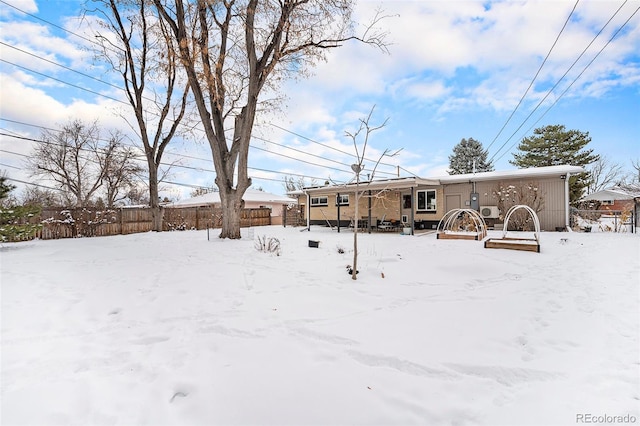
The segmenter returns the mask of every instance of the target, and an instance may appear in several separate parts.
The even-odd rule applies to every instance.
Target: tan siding
[[[553,231],[558,227],[565,227],[565,181],[558,178],[547,179],[530,179],[493,181],[476,183],[476,192],[479,194],[479,206],[498,206],[498,201],[492,196],[493,192],[501,184],[507,186],[512,184],[517,186],[534,183],[538,186],[545,201],[544,209],[538,215],[543,230]],[[467,209],[473,186],[470,182],[437,186],[421,186],[414,189],[413,199],[414,219],[418,221],[439,221],[447,211],[446,200],[446,195],[460,195],[461,207]],[[411,209],[402,209],[402,194],[410,194],[410,188],[402,190],[388,191],[382,194],[375,194],[372,198],[372,217],[379,220],[384,216],[389,220],[400,220],[403,214],[410,217]],[[335,192],[323,194],[313,194],[314,197],[323,195],[328,197],[329,205],[321,207],[311,207],[310,220],[318,222],[327,219],[335,223],[337,216],[337,209],[335,201]],[[420,213],[416,211],[417,192],[421,190],[436,190],[436,197],[437,209],[435,213]],[[349,193],[351,203],[347,206],[341,206],[341,219],[344,223],[354,217],[354,193]],[[368,198],[364,195],[360,201],[358,214],[361,218],[367,216],[368,208]],[[501,212],[502,216],[507,212]]]
[[[386,191],[383,193],[374,193],[371,197],[371,217],[380,220],[383,216],[388,220],[400,220],[401,216],[401,197],[399,191]],[[326,215],[326,219],[333,221],[337,220],[337,213],[336,196],[334,192],[333,194],[314,194],[313,197],[319,197],[326,196],[328,199],[328,206],[319,206],[310,208],[310,221],[324,221]],[[344,205],[340,206],[340,213],[341,221],[349,221],[355,216],[355,193],[340,192],[341,195],[349,195],[349,205]],[[368,216],[368,211],[369,197],[364,193],[359,199],[358,216],[362,217]]]

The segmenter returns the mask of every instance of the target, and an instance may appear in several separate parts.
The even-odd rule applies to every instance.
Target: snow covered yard
[[[1,424],[173,424],[338,425],[371,424],[406,425],[576,425],[580,415],[640,417],[640,237],[632,234],[542,233],[540,253],[483,248],[482,242],[382,234],[360,234],[359,280],[352,282],[344,267],[352,262],[352,232],[314,228],[309,232],[275,226],[254,229],[255,236],[278,237],[283,251],[280,256],[258,252],[249,237],[239,241],[207,240],[205,231],[150,233],[122,236],[6,244],[1,247]],[[320,248],[308,248],[308,239],[321,240]]]

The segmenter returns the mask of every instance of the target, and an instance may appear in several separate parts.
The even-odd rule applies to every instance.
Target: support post
[[[371,195],[371,190],[369,190],[368,193],[368,221],[367,219],[368,227],[368,233],[371,234],[372,226],[371,221],[372,217],[371,214],[372,206]]]
[[[565,178],[565,229],[569,231],[570,225],[570,192],[569,187],[570,173],[566,173]]]
[[[340,201],[340,193],[338,193],[336,194],[337,212],[337,232],[340,233],[340,222],[341,218],[340,209],[341,202]]]
[[[411,193],[410,197],[411,207],[410,211],[411,231],[411,235],[415,235],[415,216],[414,214],[415,210],[415,206],[414,193],[415,195],[414,187],[411,187]]]

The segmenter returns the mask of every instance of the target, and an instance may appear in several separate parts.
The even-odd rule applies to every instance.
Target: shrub
[[[275,254],[276,256],[280,256],[281,250],[280,241],[276,238],[272,237],[268,237],[264,236],[258,236],[254,244],[255,248],[259,251],[262,252]]]

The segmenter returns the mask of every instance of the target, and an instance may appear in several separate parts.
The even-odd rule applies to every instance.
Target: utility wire
[[[24,70],[58,82],[81,90],[100,96],[101,96],[114,101],[120,103],[130,106],[130,104],[126,102],[112,97],[89,89],[64,81],[54,77],[34,70],[6,60],[1,58],[0,57],[0,61],[14,66]]]
[[[90,93],[130,106],[129,103],[109,96],[53,77],[14,63],[6,60],[0,59],[1,61],[22,69],[33,73]],[[1,44],[60,67],[70,71],[120,90],[127,91],[123,88],[118,86],[65,66],[32,53],[0,41]],[[68,33],[102,48],[102,45],[96,41],[83,36],[23,10],[2,0],[0,2],[24,14]],[[347,152],[316,141],[271,123],[271,125],[309,141],[352,157],[358,157],[352,153]],[[281,154],[268,151],[273,154],[310,164],[308,161],[300,160]],[[392,167],[396,167],[396,165],[379,162],[379,164]],[[395,173],[381,171],[377,171],[382,174],[395,175]],[[294,150],[296,149],[283,145],[279,146]],[[335,161],[328,158],[322,158],[326,161]],[[364,159],[368,161],[375,161],[371,159]],[[147,100],[152,100],[146,97],[142,97]],[[314,156],[313,154],[306,153],[304,154]],[[317,165],[317,166],[328,168],[325,166]],[[275,142],[267,141],[277,145]]]
[[[3,0],[0,0],[0,2],[28,16],[45,23],[62,31],[68,33],[88,42],[102,47],[99,43],[93,40],[82,35],[78,34],[58,25],[42,18],[38,16],[25,11],[11,4],[10,4]]]
[[[40,187],[51,190],[59,191],[63,192],[65,191],[59,188],[55,188],[43,185],[16,179],[9,177],[4,177],[8,180],[25,184],[33,186]]]
[[[165,163],[161,162],[160,165],[177,168],[182,168],[202,172],[216,173],[215,170],[198,167],[187,166],[178,164]],[[6,136],[38,143],[48,144],[61,146],[63,145],[52,142],[34,139],[22,136],[18,136],[0,132],[0,136]],[[251,167],[247,169],[277,174],[285,174],[280,171]],[[285,173],[288,175],[321,180],[325,178],[294,173]],[[32,156],[11,151],[0,149],[0,152],[4,152],[29,158]],[[280,182],[281,180],[267,178],[255,177],[255,179],[271,180]],[[84,157],[79,157],[83,159],[97,164],[96,160]],[[144,159],[139,157],[141,156],[135,156],[131,158],[140,161],[147,161]],[[85,148],[81,148],[78,150],[88,151],[92,151]]]
[[[272,154],[289,158],[295,161],[302,162],[319,167],[332,169],[344,173],[350,173],[347,171],[299,159],[282,154],[269,151],[259,147],[251,146],[251,148],[266,151]],[[215,173],[215,170],[208,169],[161,162],[160,165],[166,165],[164,166],[190,169],[200,171]],[[17,124],[46,129],[50,131],[60,132],[62,130],[48,128],[43,126],[7,119],[0,117],[0,120],[8,121]],[[49,141],[45,141],[22,136],[6,134],[0,133],[0,136],[7,136],[30,141],[32,142],[45,143],[59,145]],[[203,161],[209,162],[211,160],[189,155],[165,151],[166,154]],[[141,154],[134,157],[138,161],[142,161],[146,162],[146,158]],[[135,145],[124,145],[127,146],[138,149]],[[314,179],[325,179],[316,177],[307,176]],[[274,173],[283,173],[278,171],[270,171]],[[281,145],[274,142],[270,142],[274,144]],[[289,175],[294,175],[291,173],[286,173]],[[253,169],[250,166],[249,169]]]
[[[12,168],[20,170],[22,170],[22,168],[15,166],[3,163],[0,163],[0,166]]]
[[[516,106],[498,133],[487,147],[484,152],[488,152],[488,150],[503,132],[505,128],[511,120],[523,101],[539,75],[556,45],[560,37],[564,31],[572,16],[575,11],[578,4],[580,0],[576,0],[576,2],[573,7],[569,15],[565,21],[561,29],[552,45],[529,85]]]
[[[604,50],[613,40],[628,23],[640,10],[639,6],[630,17],[618,29],[607,42],[598,52],[569,85],[545,111],[542,115],[525,133],[527,133],[547,114],[578,80]],[[508,150],[504,152],[501,156],[496,159],[496,161],[500,159],[515,146],[515,143],[510,146]]]
[[[85,73],[64,65],[54,61],[48,59],[36,54],[17,47],[6,43],[0,40],[0,44],[30,56],[72,72],[95,81],[109,86],[124,91],[125,89],[112,83],[103,80]],[[151,101],[153,101],[149,98],[144,98]]]
[[[591,41],[574,61],[571,65],[554,85],[539,102],[536,106],[511,135],[499,148],[488,161],[491,163],[496,156],[509,142],[515,135],[526,123],[537,110],[559,85],[592,45],[604,30],[615,17],[627,1],[626,0],[609,19]],[[596,55],[585,67],[579,76],[585,71],[608,45],[619,32],[630,20],[637,12],[639,7],[614,34],[613,36]],[[503,153],[500,158],[505,154]]]
[[[348,156],[358,158],[356,154],[341,150],[337,148],[326,145],[309,138],[300,134],[284,128],[280,126],[273,123],[269,123],[271,126],[306,140],[315,144],[317,144],[335,151]],[[392,167],[396,167],[396,165],[387,163],[380,162],[378,164]],[[378,161],[372,159],[364,158],[364,160],[369,161],[376,162]]]

